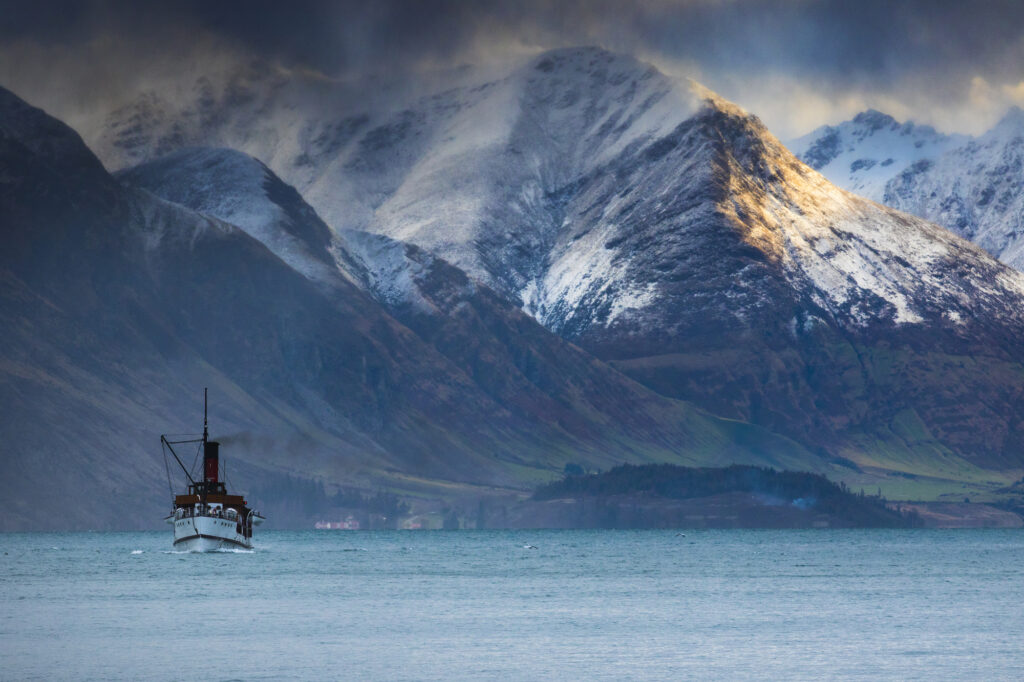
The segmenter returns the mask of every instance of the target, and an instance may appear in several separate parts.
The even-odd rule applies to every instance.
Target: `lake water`
[[[208,680],[351,679],[589,679],[1024,679],[1024,534],[1020,531],[685,531],[685,538],[672,531],[258,532],[253,553],[176,554],[167,533],[0,534],[0,675],[3,679]]]

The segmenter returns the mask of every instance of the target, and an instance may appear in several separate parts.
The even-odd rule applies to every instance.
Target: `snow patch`
[[[360,231],[346,230],[338,234],[339,244],[359,264],[362,283],[377,299],[392,307],[410,305],[426,313],[434,312],[433,305],[423,297],[419,289],[418,282],[434,260],[423,252],[420,259],[410,259],[407,245],[383,236]]]

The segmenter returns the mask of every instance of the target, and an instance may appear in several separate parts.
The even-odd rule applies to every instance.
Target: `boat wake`
[[[256,549],[230,548],[218,548],[220,549],[206,550],[162,550],[161,553],[175,555],[204,554],[229,553],[236,554],[252,554],[256,553]]]

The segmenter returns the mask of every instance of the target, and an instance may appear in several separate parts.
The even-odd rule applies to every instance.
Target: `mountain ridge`
[[[239,431],[261,446],[225,451],[245,488],[287,472],[372,489],[382,485],[413,496],[485,495],[490,488],[525,487],[558,474],[568,460],[604,467],[623,460],[701,462],[722,454],[756,462],[784,461],[800,447],[754,427],[725,422],[655,394],[550,333],[505,302],[434,260],[421,287],[437,305],[448,303],[465,316],[409,314],[419,331],[402,324],[362,289],[342,278],[326,289],[279,258],[244,229],[157,197],[144,188],[123,186],[103,170],[73,132],[37,111],[40,122],[60,132],[75,153],[41,155],[16,139],[33,131],[12,131],[0,118],[0,211],[5,229],[0,310],[5,356],[0,378],[5,434],[43,457],[3,457],[4,528],[148,527],[160,517],[163,470],[154,446],[159,431],[188,431],[199,386],[211,386],[217,433]],[[293,228],[284,209],[271,215],[281,233]],[[142,511],[128,521],[117,511],[125,506]],[[40,488],[54,493],[41,501],[28,492]],[[101,491],[122,490],[113,506]],[[265,192],[262,176],[242,175]],[[60,512],[71,504],[80,510],[73,519]],[[293,195],[271,191],[272,203]],[[478,348],[466,348],[467,336],[478,339]]]

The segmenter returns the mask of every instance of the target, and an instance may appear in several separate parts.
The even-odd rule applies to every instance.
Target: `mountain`
[[[1015,106],[993,129],[981,136],[934,158],[920,161],[899,173],[887,185],[883,199],[886,204],[930,219],[973,241],[989,252],[1017,269],[1024,269],[1024,196],[1020,191],[1024,178],[1024,112]]]
[[[370,233],[348,230],[336,233],[329,248],[340,274],[360,287],[423,340],[454,363],[494,399],[518,412],[526,408],[533,419],[564,421],[563,428],[589,433],[595,429],[567,412],[564,406],[579,403],[581,394],[587,396],[588,411],[613,416],[618,428],[632,435],[651,432],[653,439],[661,438],[659,420],[668,416],[671,410],[651,419],[642,405],[655,396],[634,392],[639,388],[544,329],[514,305],[457,268],[415,246]],[[292,202],[296,190],[287,187],[259,161],[233,150],[192,148],[117,173],[119,180],[164,199],[177,198],[190,208],[216,218],[230,218],[233,206],[245,205],[249,218],[242,223],[250,234],[264,237],[264,243],[277,245],[284,260],[296,249],[286,240],[266,239],[266,235],[301,232],[312,236],[307,252],[320,242],[320,229],[296,229],[292,215],[315,219],[317,227],[324,224],[304,202],[301,209]],[[236,172],[218,174],[216,181],[196,168],[216,168],[231,166]],[[654,413],[667,407],[655,398],[649,408]],[[614,397],[600,381],[618,386],[619,395]],[[763,434],[769,451],[772,436]],[[679,415],[674,418],[692,422],[692,417]],[[693,451],[693,443],[676,447]],[[609,447],[617,436],[607,435]],[[206,201],[207,196],[219,197],[215,202]],[[300,263],[299,271],[310,270]]]
[[[169,108],[144,100],[113,113],[106,129],[93,135],[114,165],[172,150],[178,139],[234,146],[261,158],[304,196],[338,235],[356,229],[415,245],[426,257],[441,258],[515,303],[548,328],[666,396],[691,401],[711,412],[783,433],[857,476],[896,471],[915,482],[953,480],[983,485],[1020,470],[1023,414],[1019,402],[1023,279],[974,246],[938,226],[846,193],[798,160],[753,117],[695,84],[676,81],[633,59],[589,47],[548,51],[501,73],[462,71],[424,93],[383,93],[369,103],[343,102],[342,91],[276,72],[245,71],[240,101],[221,85]],[[923,153],[957,143],[924,127],[900,125],[876,113],[860,117],[842,154],[820,154],[830,163],[863,158],[847,148],[861,141],[894,151],[871,167],[897,170]],[[258,110],[274,135],[243,132]]]
[[[723,459],[778,466],[817,461],[800,446],[753,426],[716,418],[650,391],[550,332],[499,296],[452,266],[413,247],[365,234],[358,254],[345,254],[313,210],[257,160],[221,150],[194,150],[112,178],[72,130],[0,89],[0,210],[5,248],[0,256],[0,339],[5,349],[0,380],[0,408],[7,447],[0,462],[5,529],[151,527],[164,511],[164,467],[156,444],[159,432],[193,432],[198,424],[198,391],[210,385],[212,434],[223,442],[229,477],[251,491],[288,475],[433,499],[487,495],[499,488],[521,490],[559,474],[570,461],[591,469],[628,461],[669,461],[704,464]],[[406,271],[423,306],[370,285],[388,263]],[[365,264],[372,254],[378,269],[357,278],[336,263]],[[203,212],[158,196],[157,191],[194,206]]]
[[[895,176],[921,160],[934,158],[966,142],[968,137],[960,135],[945,135],[928,126],[915,124],[909,121],[901,123],[884,113],[871,109],[856,115],[853,119],[834,126],[823,126],[789,143],[788,147],[802,160],[838,186],[857,194],[879,202],[883,202],[886,184]]]
[[[172,103],[152,92],[111,114],[106,128],[92,136],[102,158],[117,168],[160,157],[187,144],[235,148],[263,160],[298,191],[336,231],[364,230],[421,246],[500,291],[517,299],[528,295],[558,225],[559,198],[549,188],[559,187],[633,141],[669,131],[695,109],[699,99],[649,66],[628,57],[584,48],[552,52],[497,77],[488,70],[472,70],[439,76],[436,86],[381,94],[371,101],[351,96],[352,87],[252,65],[215,80],[200,76],[187,96]],[[520,226],[516,231],[504,228],[511,215]]]
[[[753,117],[712,97],[704,109],[666,137],[621,155],[610,169],[587,180],[576,193],[569,223],[580,228],[566,234],[554,252],[569,263],[595,251],[586,240],[604,247],[596,252],[613,262],[629,263],[617,280],[632,283],[620,296],[643,301],[637,312],[612,318],[613,305],[600,296],[602,282],[593,283],[594,294],[568,309],[556,309],[557,328],[579,344],[665,394],[692,400],[715,412],[768,426],[867,467],[894,455],[918,472],[954,453],[982,467],[1018,467],[1021,411],[1016,401],[1021,354],[1014,339],[1020,332],[1024,279],[971,244],[934,225],[841,191],[795,158]]]
[[[837,126],[825,126],[795,141],[792,146],[800,158],[841,187],[896,208],[935,222],[974,242],[1004,262],[1018,269],[1024,268],[1024,203],[1017,190],[1024,176],[1024,113],[1014,106],[994,128],[978,138],[956,135],[948,136],[909,122],[901,124],[879,112],[869,111]]]

